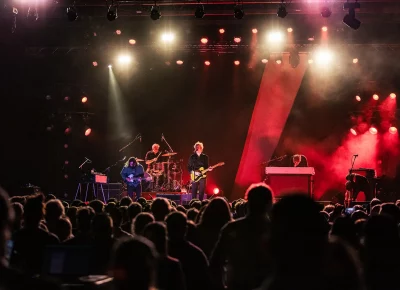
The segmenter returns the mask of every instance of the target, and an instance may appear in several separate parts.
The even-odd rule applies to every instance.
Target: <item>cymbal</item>
[[[161,156],[165,157],[168,157],[173,156],[177,154],[176,152],[172,152],[170,153],[166,153]]]

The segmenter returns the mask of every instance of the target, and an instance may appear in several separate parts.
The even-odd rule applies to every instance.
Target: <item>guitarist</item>
[[[142,189],[141,185],[141,181],[140,178],[144,177],[144,169],[142,165],[138,163],[136,159],[132,157],[131,157],[128,162],[126,166],[122,169],[121,174],[122,177],[124,181],[127,185],[127,192],[129,196],[133,199],[133,192],[135,192],[136,198],[137,201],[141,196]]]
[[[200,142],[196,142],[194,146],[194,148],[195,152],[190,156],[188,163],[188,168],[189,172],[190,172],[194,171],[196,175],[196,170],[200,170],[198,169],[202,167],[205,169],[209,169],[209,161],[208,156],[202,153],[204,148],[204,144]],[[192,182],[191,192],[192,196],[192,199],[196,198],[197,192],[198,190],[199,194],[199,200],[203,200],[206,184],[206,178],[202,178],[197,182]],[[211,168],[210,171],[212,170]]]

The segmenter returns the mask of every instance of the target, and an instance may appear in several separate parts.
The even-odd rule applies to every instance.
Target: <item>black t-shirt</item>
[[[188,161],[188,171],[190,172],[196,170],[197,170],[202,167],[205,169],[206,169],[209,167],[209,163],[208,156],[204,154],[197,155],[197,153],[193,153],[190,157]]]

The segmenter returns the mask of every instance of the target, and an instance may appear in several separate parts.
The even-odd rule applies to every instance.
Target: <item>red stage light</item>
[[[116,34],[119,35],[121,35],[122,31],[120,30],[116,30]]]
[[[88,100],[89,99],[85,96],[83,96],[81,100],[82,103],[86,103]]]
[[[355,135],[356,137],[357,135],[357,131],[353,128],[350,129],[351,134]]]
[[[355,97],[358,102],[362,101],[361,100],[361,97],[358,95]]]
[[[87,128],[85,131],[85,136],[89,136],[91,133],[91,128]]]
[[[69,96],[65,96],[64,99],[64,101],[69,101]]]
[[[205,64],[207,66],[211,65],[210,64],[210,61],[205,61],[204,65]]]
[[[68,149],[69,145],[68,147],[68,144],[64,144],[64,148],[67,149]]]
[[[213,194],[217,195],[218,193],[219,195],[220,191],[218,187],[215,187],[213,190]]]
[[[357,62],[359,61],[358,58],[354,58],[352,62],[353,62],[353,64],[359,63]]]
[[[378,99],[379,101],[379,96],[376,94],[374,94],[373,97],[373,99],[377,101]]]
[[[255,27],[254,29],[253,27],[252,32],[254,34],[258,33],[258,31]]]
[[[287,32],[291,33],[292,31],[293,33],[293,30],[290,26],[287,30]]]
[[[370,127],[369,132],[374,135],[376,135],[378,132],[378,130],[374,127]]]
[[[67,127],[64,131],[65,134],[69,134],[71,131],[71,127]]]
[[[277,64],[281,64],[283,62],[279,59],[277,60],[276,61]]]
[[[392,134],[396,134],[398,130],[397,129],[396,127],[392,126],[389,128],[389,133]]]
[[[323,26],[322,29],[322,31],[327,32],[325,31],[329,31],[328,30],[327,26]]]
[[[99,64],[95,61],[91,63],[93,64],[92,65],[95,67],[99,66],[97,65]]]
[[[234,37],[234,42],[236,43],[240,43],[241,42],[241,38],[239,37]]]
[[[136,44],[136,40],[134,39],[130,39],[129,42],[129,44],[133,45]]]
[[[269,62],[268,61],[267,59],[262,59],[261,62],[265,64]]]
[[[183,61],[182,60],[178,60],[175,62],[179,65],[182,65],[183,63]]]
[[[66,179],[68,179],[69,178],[67,174],[65,174],[64,177]]]
[[[67,165],[69,164],[69,161],[67,160],[65,160],[64,164]]]
[[[240,61],[236,60],[235,59],[234,64],[238,66],[240,63]]]
[[[201,43],[203,44],[207,44],[208,43],[208,39],[206,38],[201,38]]]
[[[395,93],[391,93],[390,96],[391,99],[396,99],[396,94]]]
[[[220,30],[219,28],[219,33],[222,34],[226,33],[225,32],[225,31],[222,27]]]

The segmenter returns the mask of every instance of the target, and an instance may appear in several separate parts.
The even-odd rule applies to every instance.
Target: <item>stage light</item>
[[[225,29],[221,28],[220,30],[219,28],[219,33],[222,34],[226,33],[225,32]]]
[[[134,39],[130,39],[129,42],[129,44],[133,45],[136,44],[136,40]]]
[[[69,96],[65,96],[64,99],[64,101],[69,101],[70,97],[69,99]]]
[[[217,187],[216,186],[213,190],[213,194],[216,195],[220,193],[220,189]]]
[[[357,64],[358,62],[358,58],[355,58],[352,60],[353,64]]]
[[[277,16],[280,18],[285,18],[288,14],[288,13],[284,4],[280,4],[280,6],[278,8],[277,12]]]
[[[253,27],[252,32],[254,34],[258,33],[258,31],[255,27],[254,29]]]
[[[117,11],[117,6],[113,5],[110,5],[108,9],[108,11],[106,17],[108,20],[109,21],[113,21],[117,19],[118,18]]]
[[[200,5],[200,1],[198,1],[199,3],[196,8],[195,13],[195,18],[196,18],[200,19],[204,17],[205,13],[204,7],[201,3]]]
[[[391,93],[390,96],[391,99],[396,99],[396,94],[395,93]]]
[[[296,68],[300,63],[300,57],[297,51],[293,52],[291,52],[289,56],[289,64],[290,64],[292,68]]]
[[[357,136],[357,131],[353,128],[351,128],[350,131],[352,135]]]
[[[327,50],[318,50],[316,54],[316,60],[317,64],[321,65],[326,64],[330,64],[333,60],[333,56],[332,52],[331,52]]]
[[[81,101],[82,103],[86,103],[88,100],[89,99],[85,96],[83,97],[82,97]]]
[[[92,129],[91,128],[86,126],[84,134],[85,136],[89,136],[91,133]]]
[[[206,61],[203,63],[207,66],[210,66],[210,61]]]
[[[55,125],[50,125],[46,127],[46,130],[50,132],[51,131],[53,130],[54,126]]]
[[[69,177],[66,173],[64,176],[65,179],[68,179]]]
[[[349,10],[348,14],[345,15],[343,19],[343,23],[347,25],[349,27],[355,30],[356,30],[360,27],[361,23],[358,19],[355,18],[355,9],[361,8],[360,7],[360,3],[357,2],[353,3],[345,2],[343,6],[343,9],[349,9]]]
[[[122,31],[120,30],[116,30],[116,34],[119,35],[123,34],[122,33]]]
[[[378,99],[379,101],[379,96],[376,94],[374,94],[373,97],[373,99],[377,101]]]
[[[71,128],[70,126],[69,126],[65,128],[64,132],[66,135],[70,133],[72,129]]]
[[[68,159],[67,161],[66,159],[64,162],[65,165],[68,165],[69,163]]]
[[[321,10],[321,16],[325,18],[329,18],[331,16],[332,12],[329,7],[323,7]]]
[[[200,40],[202,44],[207,44],[208,43],[208,39],[206,38],[201,38],[201,40]]]
[[[95,67],[99,66],[97,65],[99,64],[95,61],[91,63],[93,64],[92,65]]]
[[[182,60],[178,60],[175,62],[179,65],[182,65],[183,63],[183,61]]]
[[[68,144],[64,144],[63,148],[64,146],[64,149],[68,149],[69,145]]]
[[[327,32],[328,30],[327,26],[324,26],[320,29],[324,32]]]
[[[162,41],[166,43],[170,43],[175,39],[175,35],[171,33],[163,33],[161,37]]]
[[[293,31],[293,30],[290,26],[287,30],[287,32],[292,33]]]
[[[161,18],[161,14],[159,10],[158,6],[154,5],[156,6],[152,6],[150,14],[151,19],[154,21],[159,20]]]
[[[313,64],[313,59],[308,59],[308,64]]]
[[[355,97],[358,102],[362,101],[361,100],[361,97],[359,95],[355,95],[357,96]]]
[[[273,32],[270,32],[268,35],[268,41],[272,43],[279,43],[283,42],[284,38],[283,34],[281,32],[277,31]]]
[[[369,131],[372,135],[376,135],[378,132],[378,131],[375,127],[371,126],[373,127],[370,127]]]
[[[74,21],[78,18],[78,14],[76,8],[72,6],[71,6],[66,9],[66,11],[68,20],[72,22],[73,21]]]
[[[240,43],[241,42],[241,38],[239,37],[234,37],[234,42],[236,43]]]
[[[111,69],[112,67],[111,63],[110,65],[109,63],[108,68]]]
[[[118,58],[118,62],[121,64],[128,64],[132,62],[132,57],[129,55],[120,55]]]
[[[240,63],[240,61],[239,60],[235,60],[234,63],[237,67]]]
[[[262,59],[261,62],[265,64],[268,63],[268,59]]]
[[[276,62],[277,64],[281,64],[282,62],[282,60],[281,59],[277,59]]]
[[[236,5],[234,8],[234,17],[235,19],[239,19],[239,20],[243,18],[244,16],[244,12],[242,8],[242,5]]]
[[[397,129],[396,127],[392,126],[389,128],[389,133],[392,134],[396,134],[398,130]]]

